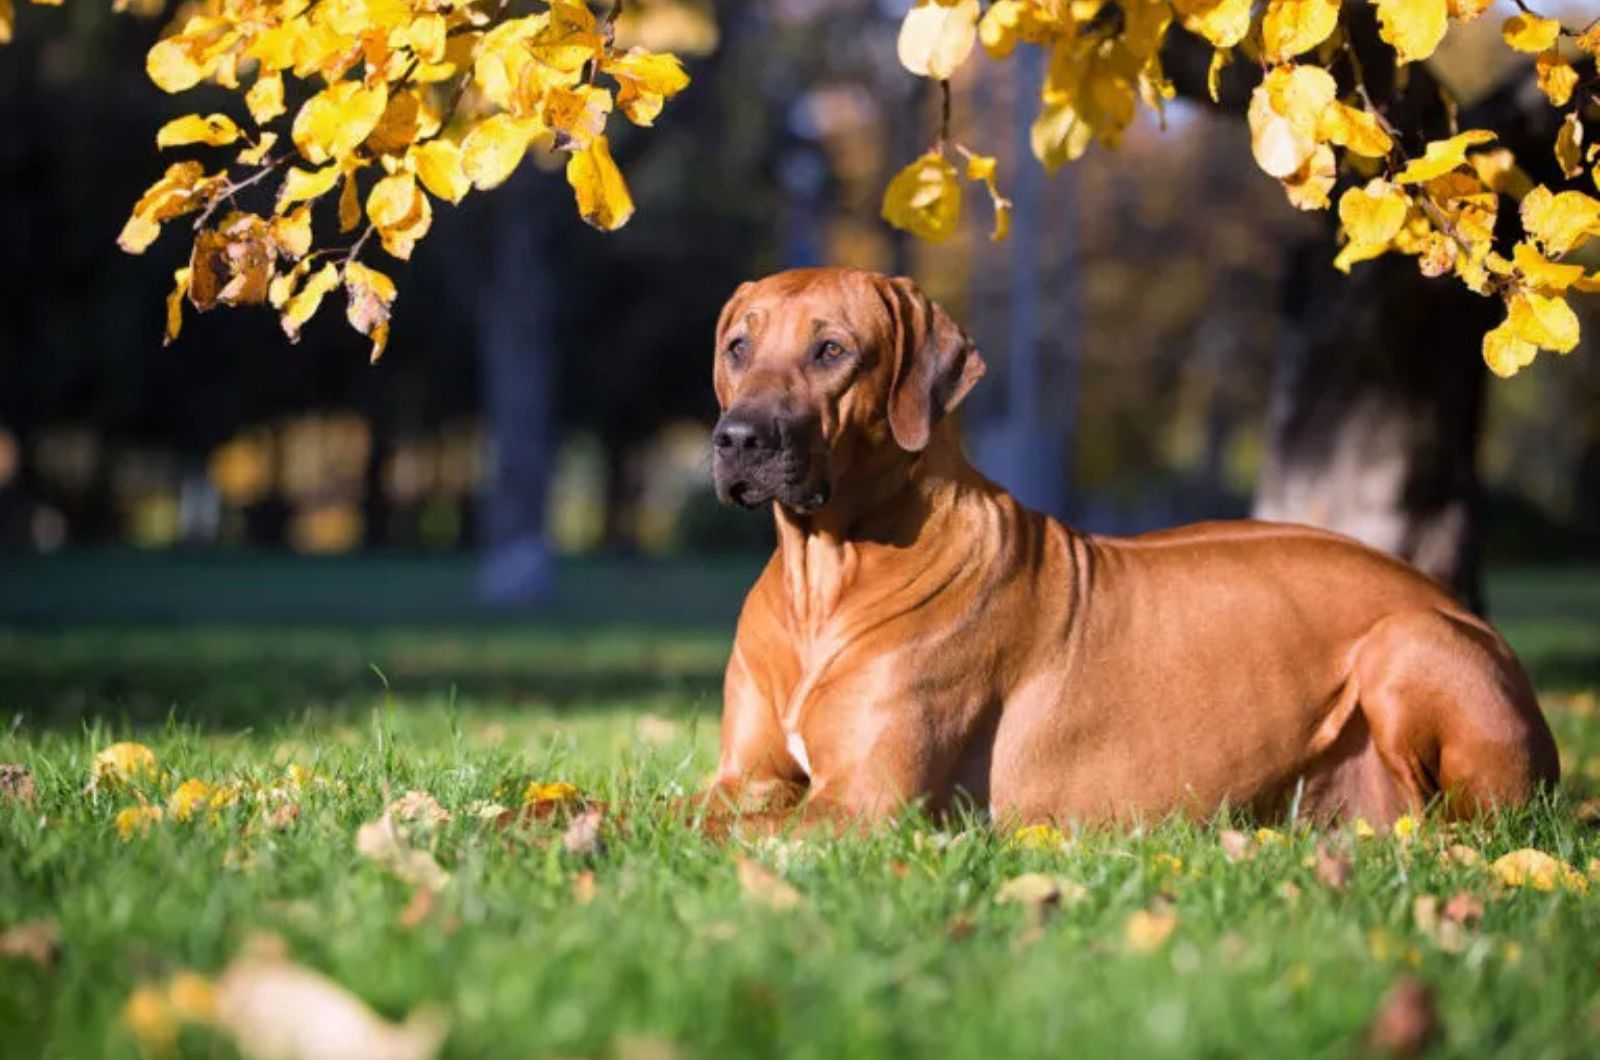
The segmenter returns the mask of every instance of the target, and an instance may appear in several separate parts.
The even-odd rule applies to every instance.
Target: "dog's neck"
[[[822,509],[803,515],[774,504],[778,540],[777,555],[792,616],[803,627],[813,627],[831,617],[866,567],[873,567],[873,582],[885,592],[894,592],[922,578],[940,575],[926,567],[930,555],[960,556],[961,549],[930,549],[923,546],[962,532],[952,524],[1003,493],[973,468],[962,449],[958,427],[952,417],[938,424],[926,448],[919,453],[891,452],[868,468],[856,468]]]

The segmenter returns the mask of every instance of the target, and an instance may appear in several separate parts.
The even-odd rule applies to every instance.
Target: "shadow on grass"
[[[406,703],[454,701],[465,712],[524,708],[554,711],[657,708],[664,702],[697,707],[718,701],[728,634],[709,631],[666,633],[633,630],[551,631],[420,631],[374,635],[337,631],[147,629],[58,633],[0,633],[0,710],[6,718],[19,714],[34,729],[76,729],[92,719],[120,720],[137,727],[163,723],[170,717],[211,730],[268,727],[309,712],[335,719],[362,717],[389,692]]]

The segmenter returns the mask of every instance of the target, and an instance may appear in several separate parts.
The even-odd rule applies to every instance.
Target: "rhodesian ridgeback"
[[[713,435],[715,485],[722,501],[774,511],[779,545],[744,604],[728,669],[715,797],[752,816],[872,822],[916,802],[936,814],[967,803],[1000,821],[1065,823],[1208,815],[1220,809],[1387,822],[1442,798],[1452,814],[1472,814],[1523,801],[1558,777],[1557,750],[1524,672],[1501,636],[1418,571],[1347,538],[1305,527],[1221,521],[1122,539],[1081,533],[1022,505],[967,462],[954,412],[985,371],[969,337],[910,281],[839,268],[785,272],[739,288],[720,315],[714,385],[722,413]]]

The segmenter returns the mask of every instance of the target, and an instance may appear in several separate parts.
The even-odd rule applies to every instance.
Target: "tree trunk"
[[[1466,605],[1480,610],[1481,493],[1475,451],[1483,419],[1486,375],[1479,351],[1482,334],[1496,323],[1498,302],[1471,294],[1456,282],[1422,278],[1413,260],[1392,255],[1360,266],[1347,278],[1330,267],[1328,245],[1319,241],[1300,247],[1290,268],[1285,334],[1277,365],[1269,411],[1268,448],[1254,509],[1257,518],[1306,523],[1342,532],[1409,561],[1453,591]]]
[[[543,602],[553,589],[553,570],[545,536],[546,499],[552,464],[551,415],[551,347],[550,299],[539,242],[539,215],[532,198],[540,190],[532,186],[539,175],[528,167],[493,199],[486,236],[488,251],[478,303],[477,341],[489,457],[481,514],[478,589],[484,601],[501,606],[525,606]]]

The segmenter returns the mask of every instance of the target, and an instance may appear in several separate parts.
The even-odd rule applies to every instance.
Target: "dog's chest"
[[[798,731],[790,730],[786,732],[785,742],[787,751],[809,778],[812,774],[812,768],[803,738]]]

